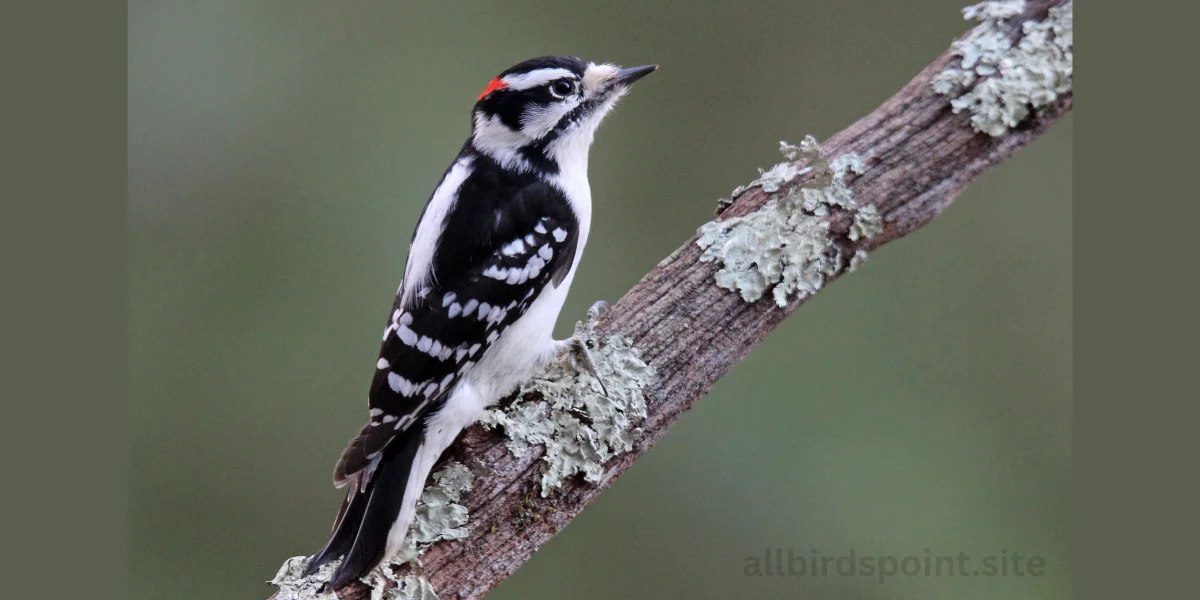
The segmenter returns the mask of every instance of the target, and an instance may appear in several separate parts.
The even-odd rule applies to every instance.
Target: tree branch
[[[519,459],[508,450],[503,434],[477,426],[470,428],[455,449],[460,455],[490,468],[460,500],[471,514],[465,539],[433,543],[421,558],[420,574],[442,598],[479,598],[522,565],[544,543],[568,523],[664,434],[673,422],[811,294],[794,294],[781,307],[768,296],[752,302],[716,284],[715,275],[721,264],[700,261],[703,252],[694,236],[643,278],[602,317],[597,329],[602,337],[618,333],[631,342],[655,371],[644,391],[648,414],[633,435],[631,449],[606,463],[598,484],[572,477],[546,499],[539,494],[544,448],[532,445]],[[864,162],[861,174],[847,174],[843,179],[858,206],[874,206],[883,225],[866,236],[853,234],[856,212],[851,208],[832,206],[819,216],[828,222],[829,267],[821,282],[831,281],[850,270],[853,255],[872,251],[917,229],[934,219],[973,178],[1035,139],[1072,107],[1069,69],[1065,90],[998,135],[977,132],[968,111],[954,113],[949,98],[934,92],[935,78],[948,69],[969,69],[951,47],[879,108],[821,144],[826,157],[858,154]],[[718,223],[749,215],[811,180],[801,174],[768,194],[760,185],[742,193],[717,219]],[[1047,9],[1069,3],[1065,0],[1026,2],[1023,13],[990,22],[1012,42],[1030,35],[1021,23],[1047,20]],[[369,598],[372,589],[361,581],[337,591],[342,600]],[[989,79],[980,76],[959,91],[961,96]],[[279,599],[304,597],[281,591]]]

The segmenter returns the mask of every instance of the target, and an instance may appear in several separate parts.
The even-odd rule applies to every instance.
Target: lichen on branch
[[[852,240],[866,239],[882,228],[881,218],[873,206],[859,206],[843,179],[848,172],[863,173],[863,160],[857,154],[845,154],[830,162],[813,136],[807,136],[799,146],[781,142],[780,152],[789,160],[775,165],[749,184],[735,190],[730,202],[750,188],[761,187],[764,192],[775,193],[800,176],[812,175],[809,179],[794,186],[782,198],[773,198],[752,214],[707,223],[699,229],[696,244],[704,251],[698,260],[720,264],[714,280],[719,287],[736,292],[747,302],[755,302],[770,290],[777,305],[784,308],[792,296],[805,297],[818,291],[827,279],[836,275],[843,265],[857,266],[867,256],[863,250],[843,261],[842,251],[829,233],[829,213],[835,208],[852,212],[855,218],[849,234]],[[800,169],[794,161],[805,159],[809,166]]]
[[[467,538],[468,510],[460,502],[462,496],[472,488],[476,474],[460,462],[452,462],[432,475],[420,498],[405,546],[382,566],[374,570],[364,578],[372,591],[371,600],[438,600],[432,586],[419,573],[420,557],[432,544],[444,540],[459,540]],[[309,557],[297,556],[287,560],[270,583],[279,587],[276,600],[337,600],[337,595],[321,590],[340,562],[340,558],[323,566],[308,578],[301,577]]]
[[[613,334],[595,354],[595,359],[608,391],[607,397],[602,392],[599,382],[588,373],[578,373],[565,361],[555,361],[540,375],[521,387],[512,405],[486,411],[481,423],[488,428],[502,428],[506,436],[508,450],[520,458],[533,444],[545,447],[544,468],[540,481],[542,498],[561,485],[566,478],[579,473],[590,483],[600,482],[606,461],[631,449],[634,436],[642,432],[638,425],[646,416],[647,409],[643,391],[654,375],[654,367],[642,361],[638,350],[624,337]]]
[[[1073,88],[1073,2],[1050,8],[1046,20],[1029,20],[1022,23],[1022,38],[1014,45],[1004,27],[1004,22],[1024,14],[1025,0],[986,1],[963,9],[964,18],[981,22],[966,37],[952,44],[953,53],[962,59],[960,65],[945,69],[932,81],[935,93],[950,97],[953,112],[970,111],[973,129],[992,136],[1000,136],[1029,116],[1031,110],[1046,106]]]

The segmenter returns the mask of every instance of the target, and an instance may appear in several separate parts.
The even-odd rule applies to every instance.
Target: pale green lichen
[[[393,578],[385,575],[379,570],[374,570],[365,579],[371,590],[370,600],[439,600],[431,584],[424,577],[416,575],[410,572],[402,576]]]
[[[720,261],[723,266],[716,274],[716,285],[740,294],[744,301],[753,302],[760,298],[774,285],[776,303],[786,307],[788,294],[795,292],[806,295],[819,290],[825,274],[824,253],[831,244],[827,233],[828,223],[820,217],[804,214],[778,199],[772,199],[761,209],[751,214],[705,225],[699,232],[698,245],[705,250],[700,259],[704,262]]]
[[[874,206],[859,207],[842,178],[849,172],[863,173],[863,160],[855,154],[842,155],[830,163],[813,137],[808,136],[798,145],[781,142],[780,151],[789,161],[775,165],[745,187],[761,186],[768,193],[777,191],[801,175],[813,174],[810,179],[793,187],[784,197],[771,199],[759,210],[748,215],[707,223],[698,230],[697,244],[704,250],[699,259],[703,262],[715,262],[721,265],[714,278],[718,286],[738,293],[747,302],[755,302],[771,290],[777,306],[786,306],[791,296],[803,297],[815,293],[829,277],[835,275],[842,262],[841,251],[829,236],[827,216],[832,207],[853,211],[855,218],[850,234],[852,241],[876,234],[883,224]],[[798,169],[793,161],[808,159],[809,167]]]
[[[869,254],[866,250],[858,249],[851,257],[847,268],[847,272],[853,272],[867,260]]]
[[[834,172],[843,174],[850,172],[861,174],[865,172],[865,167],[861,157],[853,153],[848,153],[839,157],[830,163],[830,167]]]
[[[760,177],[750,184],[750,187],[757,185],[761,187],[766,193],[774,193],[787,183],[791,181],[801,174],[801,170],[797,168],[795,164],[791,162],[782,162],[777,164],[767,171],[760,173]]]
[[[715,212],[715,216],[719,216],[723,212],[730,206],[743,194],[747,191],[748,187],[744,185],[740,185],[731,192],[730,197],[724,198],[718,198],[717,205]]]
[[[385,568],[376,569],[363,578],[372,590],[371,600],[438,600],[432,586],[418,574],[419,558],[431,544],[444,540],[461,540],[467,537],[468,510],[458,502],[473,486],[475,474],[462,463],[452,462],[432,475],[420,498],[405,547],[389,560]],[[299,556],[288,559],[270,583],[279,587],[278,600],[336,600],[336,595],[319,591],[341,561],[336,560],[324,565],[309,578],[300,577],[309,557]],[[393,577],[394,570],[386,567],[399,567],[410,565],[403,576]]]
[[[274,578],[267,582],[279,588],[275,597],[279,600],[338,600],[335,593],[327,591],[321,591],[334,572],[339,561],[324,565],[315,573],[311,576],[306,578],[301,576],[307,564],[309,556],[296,556],[286,560],[281,567]]]
[[[566,361],[555,361],[540,375],[521,387],[513,404],[505,408],[488,410],[481,421],[486,428],[502,427],[507,437],[507,447],[516,456],[522,456],[532,444],[545,446],[544,469],[541,480],[541,496],[546,496],[574,474],[582,474],[585,480],[592,483],[599,482],[604,472],[604,464],[616,456],[632,449],[633,438],[642,431],[637,425],[647,416],[643,390],[653,377],[654,368],[641,360],[639,351],[624,337],[614,334],[593,354],[608,391],[607,398],[602,392],[598,381],[586,372],[577,373]]]
[[[781,162],[767,170],[759,169],[760,177],[747,184],[737,186],[732,192],[729,198],[719,198],[716,212],[718,216],[748,190],[755,187],[761,187],[766,193],[773,193],[797,177],[811,172],[811,168],[799,169],[791,162]],[[785,141],[780,141],[780,152],[791,161],[795,161],[811,149],[805,148],[806,140],[799,146],[790,144]],[[857,165],[861,168],[861,162]]]
[[[469,521],[468,509],[457,502],[473,486],[475,475],[466,466],[458,462],[453,462],[431,475],[430,482],[423,491],[404,547],[391,560],[391,564],[397,566],[416,561],[431,544],[444,540],[461,540],[467,537],[465,526]]]
[[[461,540],[467,538],[469,517],[467,508],[459,503],[463,495],[471,489],[476,476],[468,467],[458,462],[452,462],[440,470],[432,474],[417,505],[413,521],[403,547],[387,563],[392,567],[411,566],[401,577],[392,578],[393,569],[376,569],[366,578],[372,589],[372,600],[438,600],[432,586],[419,573],[420,557],[432,544],[445,540]],[[390,579],[395,587],[382,591],[386,587],[384,579]]]
[[[1073,88],[1073,2],[1049,9],[1047,18],[1041,21],[1031,20],[1022,23],[1022,37],[1015,47],[1002,26],[1006,20],[1020,16],[1024,12],[1025,0],[980,2],[963,10],[965,19],[981,21],[965,38],[953,44],[954,53],[961,58],[960,66],[947,68],[934,79],[933,88],[936,93],[950,97],[953,112],[970,111],[973,129],[992,136],[1002,135],[1027,117],[1031,110],[1048,105]]]
[[[855,212],[854,219],[848,234],[849,240],[856,241],[862,239],[868,239],[883,229],[883,224],[882,219],[874,205],[867,205]]]

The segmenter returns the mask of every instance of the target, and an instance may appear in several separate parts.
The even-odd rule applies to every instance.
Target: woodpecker
[[[569,57],[539,57],[515,65],[489,81],[472,108],[472,133],[428,200],[410,242],[407,263],[388,320],[369,393],[369,421],[351,441],[334,468],[334,485],[348,489],[327,544],[307,565],[306,576],[334,559],[343,558],[327,585],[334,590],[366,574],[402,548],[427,476],[441,454],[484,410],[552,360],[578,357],[594,371],[594,364],[579,334],[567,340],[553,340],[552,332],[588,238],[591,221],[591,194],[587,176],[588,156],[596,128],[634,82],[657,69],[657,64],[625,69]],[[592,320],[602,302],[588,312]]]

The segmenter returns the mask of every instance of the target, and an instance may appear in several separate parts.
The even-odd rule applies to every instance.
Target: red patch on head
[[[493,78],[489,83],[482,93],[478,96],[477,101],[482,99],[494,91],[505,88],[509,85],[498,78]]]

